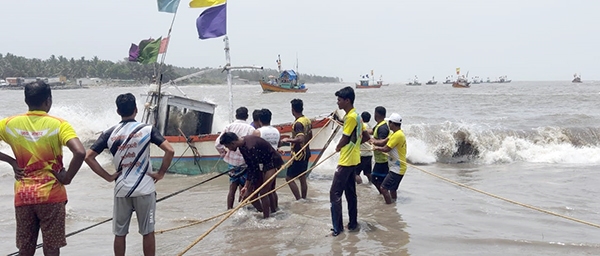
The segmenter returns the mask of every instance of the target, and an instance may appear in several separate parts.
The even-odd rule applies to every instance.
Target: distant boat
[[[509,80],[508,81],[507,76],[500,76],[498,80],[490,82],[493,83],[509,83],[513,80]]]
[[[447,76],[444,81],[443,84],[453,84],[454,81],[452,80],[452,76]]]
[[[359,83],[357,84],[355,84],[355,88],[360,89],[364,89],[379,88],[382,86],[384,86],[383,82],[380,76],[380,79],[375,83],[373,75],[373,70],[371,70],[371,76],[373,80],[369,80],[369,74],[361,76],[361,79],[359,79]],[[386,84],[384,85],[388,85],[390,84]],[[369,82],[372,81],[371,83]]]
[[[574,80],[573,78],[572,83],[582,83],[580,75],[576,74],[574,74]]]
[[[303,83],[299,83],[298,79],[298,74],[293,70],[287,70],[281,71],[281,60],[278,54],[278,60],[276,61],[278,65],[278,69],[280,73],[279,77],[269,76],[268,81],[263,78],[260,82],[263,92],[294,92],[303,93],[307,91],[308,89]]]
[[[419,86],[423,84],[421,83],[420,83],[417,76],[415,74],[415,78],[409,81],[406,85],[413,86]]]
[[[435,77],[432,77],[432,79],[426,82],[426,85],[433,85],[437,84],[437,81],[435,81]]]
[[[453,82],[452,87],[457,88],[470,88],[470,84],[467,80],[463,78],[460,78]]]

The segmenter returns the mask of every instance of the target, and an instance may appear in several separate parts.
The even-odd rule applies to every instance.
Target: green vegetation
[[[76,59],[53,55],[45,60],[35,58],[31,59],[8,53],[5,55],[0,54],[0,78],[13,77],[53,77],[64,76],[73,83],[78,78],[93,77],[110,80],[132,81],[135,83],[143,84],[148,83],[150,79],[154,74],[159,65],[155,64],[143,65],[136,62],[130,62],[126,60],[115,62],[105,60],[101,60],[97,57],[88,60],[83,57]],[[180,83],[197,84],[223,84],[226,80],[226,72],[222,72],[218,69],[214,69],[206,72],[200,76],[183,81]],[[163,76],[162,80],[165,82],[209,68],[186,68],[169,65],[164,65],[161,69]],[[278,76],[278,71],[270,69],[247,71],[233,71],[232,74],[237,79],[255,82],[270,75]],[[340,78],[304,74],[300,74],[300,78],[301,82],[310,83],[323,83],[338,82]]]

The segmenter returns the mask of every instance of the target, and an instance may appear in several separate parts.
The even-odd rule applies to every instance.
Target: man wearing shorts
[[[136,100],[134,94],[129,93],[119,95],[116,100],[117,112],[122,118],[120,123],[103,132],[87,152],[85,161],[95,173],[109,182],[115,181],[113,215],[114,253],[118,256],[124,256],[126,249],[126,237],[128,233],[132,212],[136,212],[138,222],[139,232],[143,237],[143,249],[144,255],[155,255],[155,238],[154,233],[156,201],[155,183],[163,178],[173,159],[174,151],[171,145],[159,132],[157,128],[147,124],[138,122],[134,119],[137,113]],[[152,166],[150,162],[150,143],[159,146],[164,152],[161,166],[157,173],[152,172]],[[113,162],[116,172],[110,175],[97,161],[96,157],[107,148],[113,157]]]
[[[381,191],[387,204],[391,204],[392,202],[397,200],[397,191],[400,183],[407,169],[406,158],[406,138],[401,128],[402,118],[399,114],[393,113],[390,117],[385,119],[389,122],[389,127],[393,132],[385,146],[377,146],[373,149],[388,153],[388,161],[389,171],[381,186]]]
[[[15,173],[14,197],[16,226],[16,243],[20,255],[34,255],[39,232],[41,228],[44,255],[60,255],[60,248],[66,245],[65,224],[65,207],[67,200],[66,186],[70,183],[82,165],[85,155],[85,149],[71,125],[64,120],[48,115],[50,109],[52,105],[52,98],[50,86],[42,81],[26,84],[24,89],[25,101],[28,106],[29,111],[24,114],[10,117],[0,120],[0,140],[10,145],[15,158],[0,152],[0,160],[8,163],[12,166]],[[63,163],[62,147],[66,145],[73,155],[66,172]]]
[[[385,146],[387,142],[390,131],[387,123],[385,120],[386,114],[386,110],[384,106],[379,106],[375,108],[374,114],[374,118],[377,123],[373,130],[373,136],[372,143],[376,146]],[[384,179],[387,175],[389,171],[388,160],[386,155],[380,151],[374,151],[373,153],[375,162],[372,173],[372,178],[373,184],[380,193],[381,194],[380,189]]]
[[[301,150],[312,138],[312,124],[310,120],[303,115],[303,101],[300,99],[293,99],[291,102],[292,115],[296,118],[293,124],[292,137],[283,139],[282,142],[292,143],[291,151],[292,163],[287,169],[286,182],[305,172],[308,168],[309,160],[311,156],[310,146],[307,145],[303,150]],[[288,184],[297,201],[302,198],[306,200],[308,187],[307,186],[307,175],[305,174],[299,177],[300,187],[300,192],[294,180]]]
[[[248,179],[241,191],[242,197],[246,197],[270,178],[274,175],[277,170],[284,164],[279,152],[272,147],[270,143],[258,136],[250,135],[239,138],[234,132],[227,132],[221,135],[219,142],[231,151],[239,150],[243,157],[247,166],[247,171]],[[276,212],[275,205],[271,203],[272,198],[268,196],[261,198],[263,217],[268,218],[271,212]],[[259,191],[260,195],[264,195],[272,190],[272,180]],[[259,168],[262,163],[262,170]]]
[[[360,146],[360,150],[361,150],[360,154],[361,158],[360,163],[357,169],[355,178],[357,184],[362,184],[362,178],[360,177],[361,171],[367,178],[369,183],[372,183],[372,178],[371,174],[372,168],[372,162],[373,154],[372,149],[370,144],[363,140]],[[361,118],[363,122],[363,129],[370,132],[370,127],[368,124],[371,118],[370,112],[365,111],[361,114]]]
[[[239,151],[227,151],[224,146],[219,143],[220,139],[220,136],[227,132],[234,132],[239,137],[253,134],[256,129],[245,121],[248,119],[248,109],[245,107],[239,107],[236,111],[235,117],[236,119],[233,123],[227,124],[215,142],[215,147],[220,154],[224,162],[228,163],[228,169],[233,170],[235,174],[230,176],[230,184],[227,199],[227,209],[231,209],[233,208],[235,196],[237,189],[243,187],[245,183],[247,175],[244,171],[245,163],[243,157]],[[253,204],[258,211],[262,211],[262,207],[258,201]]]
[[[355,173],[360,161],[360,145],[363,139],[366,141],[370,139],[368,132],[363,129],[362,120],[357,114],[353,105],[355,98],[355,94],[353,88],[348,86],[336,92],[338,107],[346,112],[344,118],[343,131],[343,135],[336,147],[336,151],[340,153],[338,165],[334,175],[330,191],[330,197],[332,221],[333,226],[331,236],[337,236],[344,230],[342,214],[342,194],[346,192],[349,218],[348,229],[352,231],[358,229],[357,214],[357,202],[355,177]]]

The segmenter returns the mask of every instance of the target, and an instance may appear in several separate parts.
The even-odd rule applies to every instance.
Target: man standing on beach
[[[219,142],[231,151],[239,150],[243,157],[247,165],[248,179],[241,191],[242,197],[246,197],[273,176],[280,167],[284,164],[280,154],[265,140],[259,136],[250,135],[240,138],[234,132],[226,132],[220,137]],[[266,196],[261,199],[263,209],[262,210],[264,218],[268,218],[272,212],[276,211],[275,205],[270,204],[270,196]],[[260,195],[264,195],[272,190],[271,181],[259,191]]]
[[[348,86],[336,92],[338,107],[346,112],[344,118],[343,131],[343,135],[336,147],[336,151],[340,153],[338,165],[334,175],[330,191],[330,196],[332,220],[333,227],[331,235],[336,237],[344,230],[342,214],[342,194],[346,193],[348,208],[349,220],[348,229],[352,231],[358,229],[357,214],[357,202],[355,176],[356,169],[360,163],[360,145],[364,139],[366,142],[370,137],[367,131],[363,129],[363,124],[354,107],[355,94],[353,88]]]
[[[227,209],[232,209],[233,207],[236,191],[238,187],[242,188],[245,184],[246,177],[244,165],[245,165],[244,159],[240,152],[235,150],[233,151],[225,149],[225,146],[219,143],[221,136],[228,132],[233,132],[239,137],[251,135],[256,129],[245,121],[248,119],[248,109],[245,107],[239,107],[236,111],[236,119],[234,122],[227,125],[219,136],[215,141],[215,147],[223,159],[228,165],[228,170],[234,170],[234,174],[230,176],[230,185],[227,200]],[[262,207],[260,206],[260,202],[257,201],[254,205],[258,211],[262,211]]]
[[[85,155],[85,149],[71,125],[64,120],[48,115],[50,109],[52,105],[52,98],[50,86],[42,81],[26,84],[24,89],[25,101],[29,109],[27,113],[0,120],[0,141],[4,141],[11,146],[15,158],[0,152],[0,160],[9,163],[13,168],[15,175],[14,197],[16,225],[16,243],[19,250],[19,255],[31,256],[35,254],[39,231],[41,228],[44,255],[60,255],[60,248],[66,245],[65,223],[67,196],[65,185],[69,185],[83,163]],[[73,155],[66,172],[63,163],[62,147],[66,145]]]
[[[362,184],[361,171],[367,178],[369,183],[372,183],[372,178],[371,174],[372,168],[372,163],[373,153],[370,144],[364,139],[360,145],[360,154],[361,156],[359,165],[356,172],[356,184]],[[361,118],[363,122],[363,129],[367,130],[370,133],[371,128],[368,124],[371,118],[370,112],[365,111],[361,113]]]
[[[389,123],[389,127],[393,132],[385,146],[375,146],[374,150],[388,153],[388,161],[389,171],[382,184],[380,190],[384,197],[387,205],[397,200],[397,190],[407,168],[406,157],[406,138],[401,128],[402,118],[399,114],[393,113],[386,119]]]
[[[254,131],[253,135],[263,138],[265,140],[277,151],[279,146],[280,140],[280,134],[279,130],[271,125],[272,114],[270,110],[265,108],[260,110],[260,112],[258,116],[258,120],[254,122],[256,130]],[[278,209],[278,196],[275,190],[270,195],[269,193],[270,202],[274,209]],[[271,183],[271,189],[274,190],[276,186],[276,178]]]
[[[292,137],[283,139],[282,142],[292,143],[291,151],[292,163],[287,169],[286,182],[305,172],[308,168],[309,160],[311,156],[310,145],[306,145],[312,138],[312,125],[310,119],[309,119],[303,115],[303,101],[300,99],[293,99],[291,102],[292,115],[296,118],[292,126]],[[306,199],[307,195],[307,175],[305,174],[299,177],[300,187],[300,192],[295,182],[293,181],[288,184],[297,201],[298,199]],[[307,146],[302,150],[301,150],[305,145]]]
[[[385,107],[381,106],[376,106],[374,113],[374,118],[377,123],[373,130],[373,136],[372,143],[375,145],[384,146],[388,142],[388,138],[390,131],[387,123],[385,120],[386,115],[386,111]],[[375,151],[373,152],[375,163],[372,172],[372,178],[373,184],[380,193],[381,195],[381,185],[384,179],[387,175],[389,171],[388,160],[386,155],[380,151]]]
[[[143,251],[145,256],[155,255],[155,237],[154,233],[156,201],[155,183],[163,178],[173,159],[174,151],[170,144],[160,133],[157,128],[150,125],[138,122],[134,119],[137,113],[136,100],[134,94],[129,93],[119,95],[116,100],[117,112],[122,118],[120,123],[103,132],[87,152],[85,161],[95,173],[109,182],[115,181],[113,215],[114,253],[118,256],[124,256],[126,249],[126,237],[128,233],[132,212],[136,212],[138,222],[139,232],[143,237]],[[158,146],[164,151],[161,167],[157,173],[152,172],[152,166],[150,160],[150,142]],[[108,148],[113,157],[113,162],[116,172],[110,175],[97,161],[96,157]]]

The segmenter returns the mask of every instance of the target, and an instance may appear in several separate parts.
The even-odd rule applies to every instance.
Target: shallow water
[[[568,82],[515,82],[508,84],[480,84],[468,89],[455,89],[448,85],[418,86],[391,85],[380,89],[358,90],[355,105],[358,111],[372,111],[378,104],[401,114],[408,145],[408,160],[417,166],[409,168],[401,184],[398,203],[386,205],[371,185],[358,185],[360,231],[346,232],[335,238],[325,236],[330,232],[329,189],[337,157],[333,157],[310,174],[308,200],[294,201],[287,186],[278,192],[281,211],[265,221],[259,213],[244,208],[236,213],[190,250],[187,255],[409,255],[600,255],[600,233],[597,228],[530,209],[459,187],[424,173],[421,169],[499,196],[592,223],[600,223],[600,204],[597,200],[598,168],[600,164],[600,83],[592,82],[574,85]],[[85,90],[62,90],[53,92],[54,105],[50,113],[71,121],[84,143],[91,143],[99,132],[119,121],[113,100],[119,93],[130,92],[140,96],[145,88],[93,88]],[[157,230],[174,227],[221,213],[226,209],[227,178],[222,177],[159,203],[157,207]],[[305,94],[263,94],[258,85],[235,86],[235,107],[246,105],[249,109],[268,108],[273,112],[273,123],[292,121],[289,103],[292,98],[303,98],[307,117],[329,113],[336,108],[334,92],[344,85],[311,85]],[[67,232],[72,232],[112,217],[112,184],[104,182],[85,165],[69,187]],[[15,229],[11,169],[0,163],[0,242],[0,251],[10,253],[16,251],[14,239]],[[106,223],[68,238],[68,246],[62,249],[63,255],[112,255],[111,223]],[[156,235],[158,255],[177,255],[216,222],[211,221],[193,227]],[[219,104],[213,129],[218,132],[227,122],[227,86],[188,86],[180,88],[191,97],[209,100]],[[157,184],[158,198],[195,184],[212,176],[212,174],[193,177],[170,175]],[[0,91],[0,104],[7,107],[0,109],[0,118],[26,111],[21,91]],[[132,224],[127,245],[127,255],[141,255],[141,238]],[[99,161],[109,166],[108,154],[103,154]],[[10,152],[9,146],[0,142],[1,152]],[[138,96],[140,108],[144,97]]]

